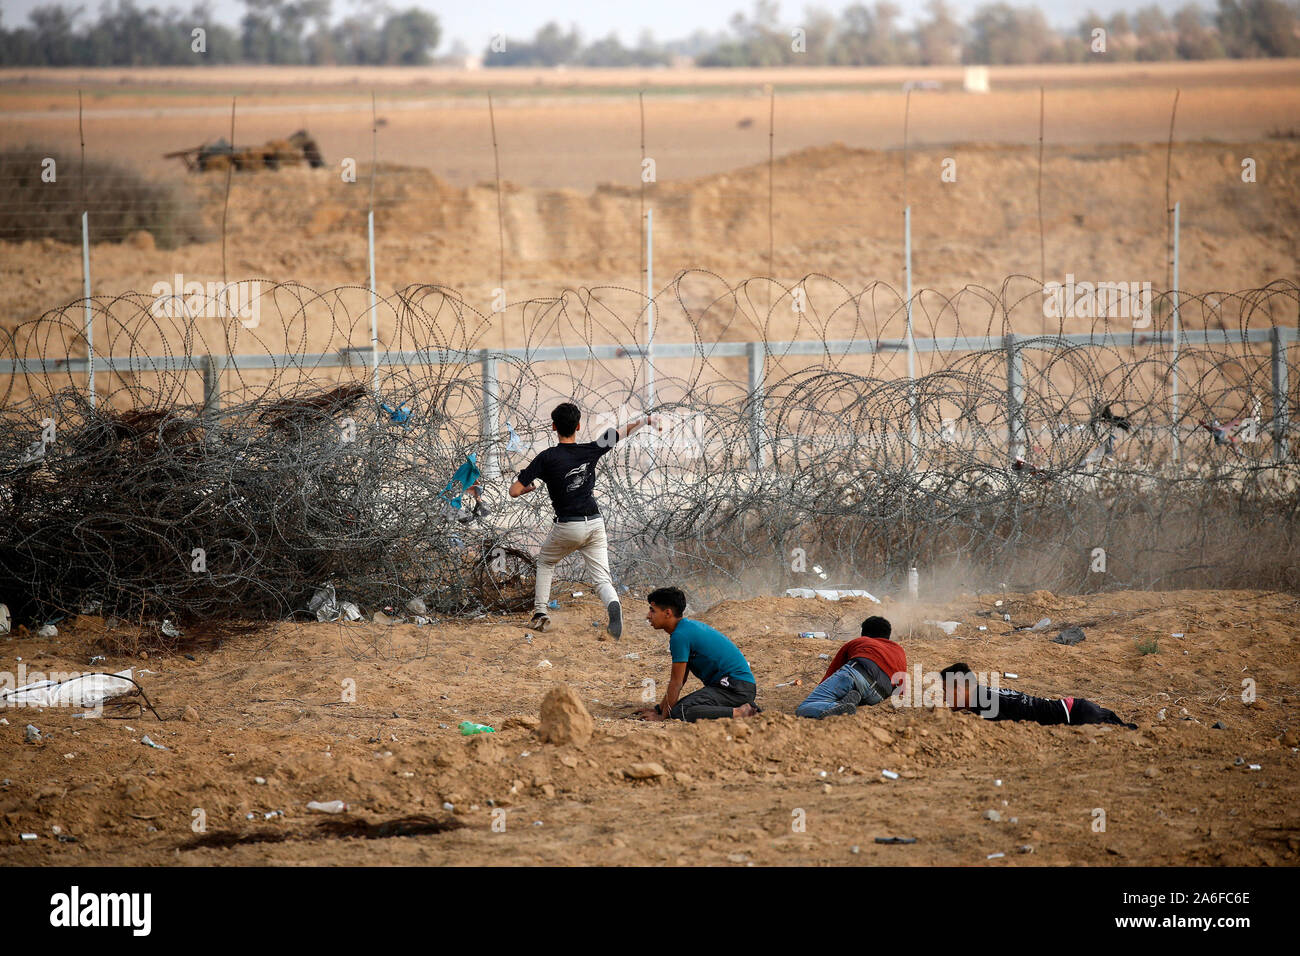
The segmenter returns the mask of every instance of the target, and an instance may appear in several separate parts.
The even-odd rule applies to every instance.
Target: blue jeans
[[[861,698],[861,704],[867,706],[879,703],[883,698],[874,685],[857,668],[846,664],[817,686],[797,708],[796,713],[799,717],[822,718],[829,709],[842,701],[851,690],[856,690]]]

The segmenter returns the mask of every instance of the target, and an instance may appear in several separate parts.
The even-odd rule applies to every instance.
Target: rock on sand
[[[585,745],[592,737],[594,722],[577,693],[568,685],[557,685],[549,691],[543,701],[541,709],[541,720],[538,732],[543,741],[556,744],[570,744]]]

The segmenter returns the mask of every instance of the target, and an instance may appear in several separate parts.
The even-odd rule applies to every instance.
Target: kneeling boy
[[[658,708],[646,708],[639,712],[644,719],[656,721],[672,718],[692,722],[702,719],[752,716],[760,711],[755,704],[756,688],[754,677],[745,657],[728,638],[708,625],[684,617],[686,598],[680,588],[662,587],[648,594],[649,609],[647,620],[653,627],[668,633],[672,664],[669,685]],[[678,701],[678,696],[686,680],[688,670],[696,675],[705,686]]]

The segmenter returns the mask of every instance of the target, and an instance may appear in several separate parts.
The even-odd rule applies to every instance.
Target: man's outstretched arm
[[[511,498],[516,498],[522,495],[530,493],[536,490],[536,484],[532,483],[525,485],[520,481],[517,478],[512,484],[509,490],[509,494]]]

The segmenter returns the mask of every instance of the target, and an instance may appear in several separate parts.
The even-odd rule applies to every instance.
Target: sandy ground
[[[1300,604],[1292,596],[1257,592],[1123,592],[1077,598],[1040,593],[1005,596],[1012,623],[1002,623],[992,595],[960,597],[941,605],[884,604],[913,665],[931,671],[961,658],[977,669],[1017,673],[1001,682],[1033,693],[1086,695],[1137,723],[1140,729],[1011,725],[940,711],[882,706],[818,723],[789,716],[826,666],[823,661],[875,606],[862,599],[834,603],[774,597],[720,604],[699,615],[736,639],[758,675],[763,716],[698,724],[647,725],[627,718],[647,680],[666,680],[667,643],[640,620],[640,602],[628,603],[631,626],[621,642],[598,639],[598,608],[565,588],[555,630],[527,641],[519,621],[500,618],[432,626],[285,625],[180,655],[130,659],[112,653],[97,667],[134,667],[165,723],[150,715],[82,722],[69,712],[10,710],[0,731],[0,861],[6,864],[148,865],[293,864],[661,864],[1288,865],[1300,860],[1299,759],[1295,721]],[[0,646],[5,669],[86,669],[90,654],[105,652],[103,621],[84,616],[63,624],[55,642],[15,635]],[[312,799],[348,801],[353,816],[375,823],[417,813],[464,824],[437,834],[385,839],[326,837],[305,804]],[[544,693],[557,681],[575,688],[596,720],[595,736],[585,746],[541,744],[532,728]],[[1048,634],[1011,631],[1045,616],[1083,626],[1089,637],[1075,648],[1053,644]],[[266,839],[229,848],[188,848],[201,809],[209,837]],[[492,724],[499,733],[464,739],[455,729],[465,719]],[[665,775],[636,781],[623,772],[645,761],[661,764]],[[961,620],[952,638],[919,621]],[[1242,704],[1244,679],[1256,681],[1258,701]],[[878,845],[876,837],[915,837],[915,845]],[[833,640],[798,639],[800,630],[827,630]],[[38,743],[22,742],[29,721],[46,736]],[[1159,652],[1140,656],[1137,642],[1155,638]],[[347,680],[355,681],[356,703],[341,702]],[[169,750],[142,746],[143,733]]]

